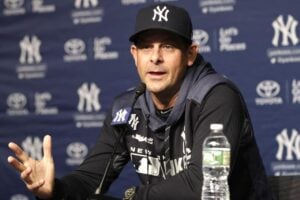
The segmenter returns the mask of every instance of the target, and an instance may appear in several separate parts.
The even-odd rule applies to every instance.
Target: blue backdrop
[[[170,2],[184,7],[190,12],[194,25],[194,41],[201,46],[200,53],[215,66],[218,71],[226,75],[238,85],[245,97],[252,117],[258,143],[268,175],[275,175],[279,176],[300,174],[300,112],[300,29],[298,25],[300,18],[300,5],[298,0],[254,0],[250,1],[230,0],[86,0],[2,0],[0,6],[0,186],[1,200],[28,200],[34,198],[26,189],[19,176],[7,163],[7,158],[11,153],[6,146],[9,141],[16,141],[33,157],[42,158],[42,137],[49,132],[53,137],[53,152],[56,163],[56,175],[60,177],[78,166],[85,157],[101,131],[102,124],[114,96],[138,83],[135,67],[129,52],[128,36],[133,32],[135,15],[138,9],[154,2]],[[119,197],[126,187],[137,183],[137,178],[129,165],[120,178],[110,189],[110,194]]]

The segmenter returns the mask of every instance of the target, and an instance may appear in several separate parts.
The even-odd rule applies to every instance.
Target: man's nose
[[[162,53],[160,48],[158,47],[154,47],[151,55],[151,62],[156,64],[162,61]]]

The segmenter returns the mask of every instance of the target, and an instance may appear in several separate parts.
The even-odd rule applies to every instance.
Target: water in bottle
[[[228,178],[230,167],[230,145],[226,137],[223,132],[223,124],[211,124],[210,126],[211,132],[205,139],[203,143],[203,149],[202,153],[203,159],[202,167],[203,175],[202,200],[229,200],[230,196],[228,182]]]

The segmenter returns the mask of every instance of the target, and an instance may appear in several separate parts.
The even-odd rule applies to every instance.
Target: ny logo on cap
[[[153,10],[154,14],[152,20],[155,21],[157,16],[158,18],[158,20],[156,21],[161,22],[163,20],[167,22],[168,20],[168,15],[169,11],[165,5],[162,9],[158,6],[154,9]]]

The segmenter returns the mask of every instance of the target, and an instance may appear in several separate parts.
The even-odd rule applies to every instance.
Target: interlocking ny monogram
[[[293,44],[294,45],[295,45],[299,43],[299,38],[297,37],[296,28],[299,22],[292,17],[294,16],[288,15],[288,18],[286,24],[284,22],[283,17],[281,14],[272,24],[272,25],[274,29],[274,36],[272,40],[272,44],[275,46],[279,46],[279,42],[280,32],[282,36],[282,43],[281,41],[282,46],[288,46],[289,44],[289,38]]]
[[[293,160],[295,156],[298,161],[300,158],[300,136],[297,130],[293,129],[292,128],[292,133],[290,137],[289,138],[287,129],[284,129],[281,133],[276,136],[276,140],[278,143],[278,150],[276,154],[276,158],[281,161],[284,157],[284,150],[286,150],[286,154],[285,159],[288,160]]]
[[[99,111],[101,108],[98,98],[100,91],[100,90],[95,83],[91,83],[89,89],[88,83],[83,83],[81,87],[77,90],[77,92],[79,96],[79,102],[77,107],[80,112],[87,111],[85,112]]]
[[[158,6],[154,9],[153,10],[154,14],[152,20],[155,21],[157,16],[158,18],[158,20],[156,21],[161,22],[163,20],[167,22],[168,20],[168,15],[169,11],[165,5],[162,9]]]
[[[116,114],[116,115],[113,120],[113,122],[125,122],[126,120],[126,118],[129,113],[126,109],[120,109]]]
[[[21,42],[20,43],[21,52],[19,60],[21,64],[27,64],[25,63],[29,64],[39,63],[43,60],[42,59],[40,52],[41,41],[39,40],[37,36],[34,35],[31,37],[27,35],[25,35],[25,36]]]

